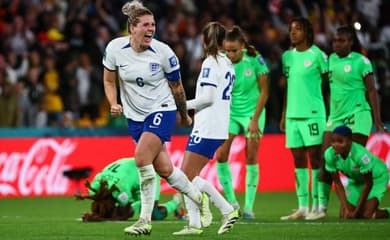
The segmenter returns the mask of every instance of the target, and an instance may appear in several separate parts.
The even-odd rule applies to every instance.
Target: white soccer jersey
[[[135,121],[143,121],[151,113],[162,110],[162,111],[175,110],[176,106],[171,90],[167,80],[176,81],[180,79],[180,66],[177,57],[169,46],[153,38],[150,46],[146,51],[139,53],[131,49],[129,36],[114,39],[107,45],[103,59],[103,66],[110,71],[118,71],[119,75],[120,94],[125,116]]]
[[[195,99],[201,96],[205,88],[214,87],[217,89],[216,93],[213,97],[213,103],[205,108],[196,110],[194,120],[194,126],[191,134],[204,138],[215,139],[227,139],[228,137],[229,120],[230,112],[231,92],[235,78],[235,74],[233,66],[230,60],[224,55],[220,54],[215,58],[209,55],[203,62],[202,67],[197,82]]]

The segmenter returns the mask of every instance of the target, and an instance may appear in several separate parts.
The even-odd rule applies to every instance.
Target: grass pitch
[[[337,216],[339,203],[334,191],[331,196],[328,219],[319,221],[307,221],[303,220],[291,221],[280,221],[280,216],[290,214],[297,204],[295,193],[266,193],[260,192],[257,197],[255,210],[256,220],[252,221],[239,220],[232,231],[223,235],[218,235],[217,231],[220,225],[220,215],[215,208],[212,209],[214,214],[214,223],[199,236],[173,236],[172,232],[179,230],[185,225],[185,221],[176,220],[173,216],[169,216],[166,220],[153,222],[153,230],[151,236],[142,236],[135,239],[165,240],[180,239],[205,239],[209,240],[216,239],[240,239],[247,240],[260,239],[264,240],[269,239],[275,240],[280,239],[313,239],[318,240],[333,239],[351,240],[362,239],[390,239],[390,219],[380,220],[339,220]],[[0,239],[5,240],[36,240],[54,239],[63,240],[124,240],[136,238],[124,235],[123,229],[136,220],[132,219],[127,222],[84,223],[79,221],[81,213],[89,210],[89,201],[77,201],[70,197],[52,197],[48,198],[24,198],[0,199]],[[390,193],[386,193],[381,206],[390,208]],[[162,201],[169,199],[170,195],[163,195]],[[243,205],[243,195],[239,195],[238,199]]]

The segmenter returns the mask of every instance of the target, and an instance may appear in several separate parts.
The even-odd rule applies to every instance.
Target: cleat
[[[223,216],[222,220],[222,224],[218,231],[218,234],[222,234],[230,231],[233,227],[235,223],[239,218],[239,211],[236,209],[235,209],[230,213],[228,214]]]
[[[202,196],[202,200],[200,208],[201,218],[201,223],[203,228],[207,227],[211,224],[213,217],[209,207],[209,198],[207,194],[205,193],[203,193]]]
[[[132,225],[124,229],[125,234],[133,236],[149,235],[151,234],[152,226],[150,223],[145,220],[141,218],[139,220]]]
[[[299,210],[297,210],[297,211],[291,214],[286,216],[283,216],[279,219],[284,220],[291,220],[306,219],[304,218],[308,215],[307,211]]]
[[[200,229],[194,227],[186,226],[181,230],[173,233],[173,235],[182,235],[180,236],[187,235],[200,235],[204,232],[202,231],[204,230]]]
[[[319,220],[324,219],[328,216],[327,215],[325,211],[313,211],[305,217],[305,220]]]
[[[243,219],[248,220],[254,220],[255,218],[255,216],[253,212],[249,210],[244,210],[243,215],[242,214]]]

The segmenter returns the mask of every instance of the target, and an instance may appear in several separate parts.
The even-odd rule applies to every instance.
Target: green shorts
[[[387,186],[389,181],[389,175],[388,173],[384,173],[379,177],[373,179],[373,185],[371,190],[367,198],[367,200],[369,200],[375,198],[379,201],[377,202],[380,203],[384,195],[384,194],[387,190]],[[348,202],[355,206],[356,206],[359,200],[361,193],[363,189],[363,184],[361,183],[358,184],[354,182],[348,182],[348,183],[345,189],[346,189],[346,194]]]
[[[367,111],[362,111],[346,115],[343,116],[338,118],[334,118],[330,115],[326,124],[326,131],[332,131],[337,127],[341,125],[345,125],[351,128],[352,132],[354,133],[363,134],[361,135],[369,136],[372,128],[373,123],[371,113],[370,111],[366,110]]]
[[[325,122],[326,122],[325,118],[304,118],[300,119],[294,118],[286,118],[286,148],[296,148],[300,147],[309,146],[320,145],[322,142],[323,133],[325,128]]]
[[[230,118],[229,129],[229,133],[235,135],[242,133],[244,134],[246,138],[250,138],[250,135],[248,131],[248,127],[251,119],[251,116],[232,116],[231,114]],[[258,122],[258,126],[262,133],[264,133],[266,115],[265,110],[263,110],[259,118]]]

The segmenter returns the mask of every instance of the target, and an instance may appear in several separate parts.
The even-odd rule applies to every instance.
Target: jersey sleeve
[[[103,66],[107,69],[111,71],[115,71],[116,69],[116,62],[115,55],[112,42],[110,42],[107,46],[103,55],[103,61],[102,59]]]
[[[161,49],[162,57],[162,67],[168,80],[171,81],[177,81],[181,79],[180,72],[180,66],[179,61],[176,55],[173,51],[169,46],[164,44]]]
[[[319,50],[318,49],[317,54],[318,66],[321,73],[322,74],[326,73],[330,70],[328,68],[329,66],[328,61],[328,57],[323,51]]]
[[[331,146],[325,151],[324,155],[325,161],[325,169],[330,172],[335,172],[337,171],[336,164],[336,160],[335,156],[334,151]]]
[[[373,170],[373,164],[374,160],[366,153],[358,157],[358,163],[360,166],[360,173],[364,174]]]
[[[257,77],[262,75],[267,74],[269,73],[269,69],[263,57],[259,54],[258,54],[253,62],[254,65],[256,70],[256,75]]]
[[[217,77],[218,77],[216,68],[213,61],[211,61],[211,58],[209,58],[205,60],[202,65],[200,74],[198,80],[201,87],[206,86],[212,86],[217,87],[218,83]]]
[[[373,68],[370,60],[366,57],[362,55],[361,58],[361,60],[359,66],[362,79],[363,78],[367,75],[371,73],[373,73]]]
[[[288,77],[288,72],[289,68],[287,64],[288,61],[287,60],[289,55],[288,52],[284,52],[286,53],[283,53],[282,58],[282,71],[284,76]]]

